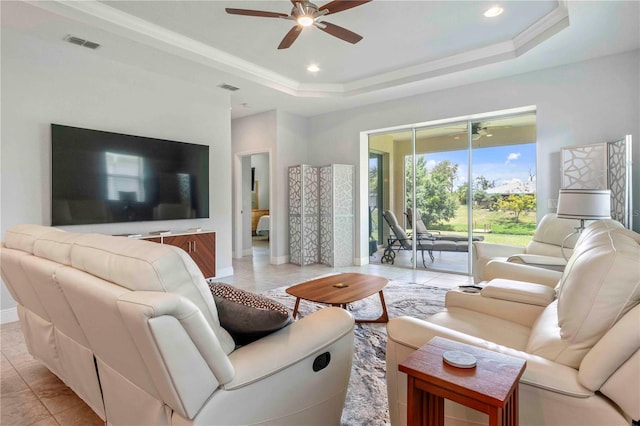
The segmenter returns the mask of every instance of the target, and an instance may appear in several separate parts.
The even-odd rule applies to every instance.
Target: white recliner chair
[[[501,257],[491,259],[486,263],[482,269],[482,281],[489,281],[493,279],[498,278],[537,283],[553,287],[557,285],[562,276],[562,272],[566,266],[567,260],[550,256],[522,254],[520,255],[513,255],[506,259]],[[583,234],[585,235],[594,230],[624,228],[620,222],[609,219],[590,221]],[[573,252],[573,248],[566,251]],[[525,261],[529,258],[529,262]]]
[[[575,232],[575,228],[579,223],[575,220],[557,218],[556,213],[548,213],[541,219],[531,240],[526,247],[477,241],[473,243],[473,276],[476,283],[486,280],[485,267],[491,260],[526,265],[546,269],[551,271],[562,272],[571,254],[578,238],[577,233],[564,241],[566,237]],[[556,282],[561,274],[549,274],[556,277]]]
[[[640,418],[640,235],[624,228],[604,223],[587,228],[582,234],[556,288],[547,285],[498,278],[480,285],[485,287],[478,295],[452,290],[446,294],[446,309],[426,319],[400,317],[391,319],[387,326],[387,382],[391,424],[406,425],[406,374],[398,372],[398,364],[433,337],[437,336],[525,359],[527,367],[519,383],[519,420],[521,425],[593,426],[612,425],[627,426]],[[445,413],[447,425],[487,424],[488,416],[446,400]]]

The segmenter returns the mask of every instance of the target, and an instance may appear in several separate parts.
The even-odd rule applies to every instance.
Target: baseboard
[[[354,265],[359,266],[367,265],[371,262],[370,261],[369,257],[364,257],[360,258],[354,258]]]
[[[226,268],[218,269],[216,272],[216,277],[213,278],[218,278],[230,276],[234,275],[234,271],[233,267],[228,267]]]
[[[19,318],[17,312],[17,307],[12,307],[14,308],[5,309],[0,311],[0,324],[2,324],[19,321]]]
[[[244,249],[242,252],[243,257],[247,256],[251,256],[253,254],[253,250],[250,248],[248,249]]]
[[[288,255],[284,255],[286,256],[278,256],[280,257],[272,256],[270,259],[271,264],[277,265],[289,263],[290,256]]]

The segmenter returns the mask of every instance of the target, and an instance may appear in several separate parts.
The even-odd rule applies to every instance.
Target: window
[[[129,202],[141,202],[145,201],[145,195],[143,182],[144,174],[144,157],[106,152],[105,156],[107,176],[107,195],[109,200],[117,201],[117,200]]]

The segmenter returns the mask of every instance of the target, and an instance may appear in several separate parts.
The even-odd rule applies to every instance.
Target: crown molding
[[[198,41],[108,6],[96,0],[74,1],[57,0],[49,1],[25,0],[29,4],[42,8],[54,13],[79,21],[206,66],[238,76],[258,84],[298,97],[349,97],[423,80],[515,58],[525,53],[565,28],[569,26],[569,18],[567,0],[558,0],[558,7],[510,40],[505,41],[447,57],[353,81],[333,84],[317,84],[300,82]]]
[[[513,40],[515,56],[520,56],[551,37],[570,25],[567,0],[558,0],[558,7],[526,29],[519,34]]]

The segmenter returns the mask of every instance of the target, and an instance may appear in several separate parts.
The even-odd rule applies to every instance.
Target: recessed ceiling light
[[[484,12],[484,16],[489,18],[496,17],[501,14],[502,14],[504,10],[500,7],[498,6],[494,6]]]
[[[314,73],[318,72],[320,70],[317,64],[312,64],[307,67],[307,71]]]

